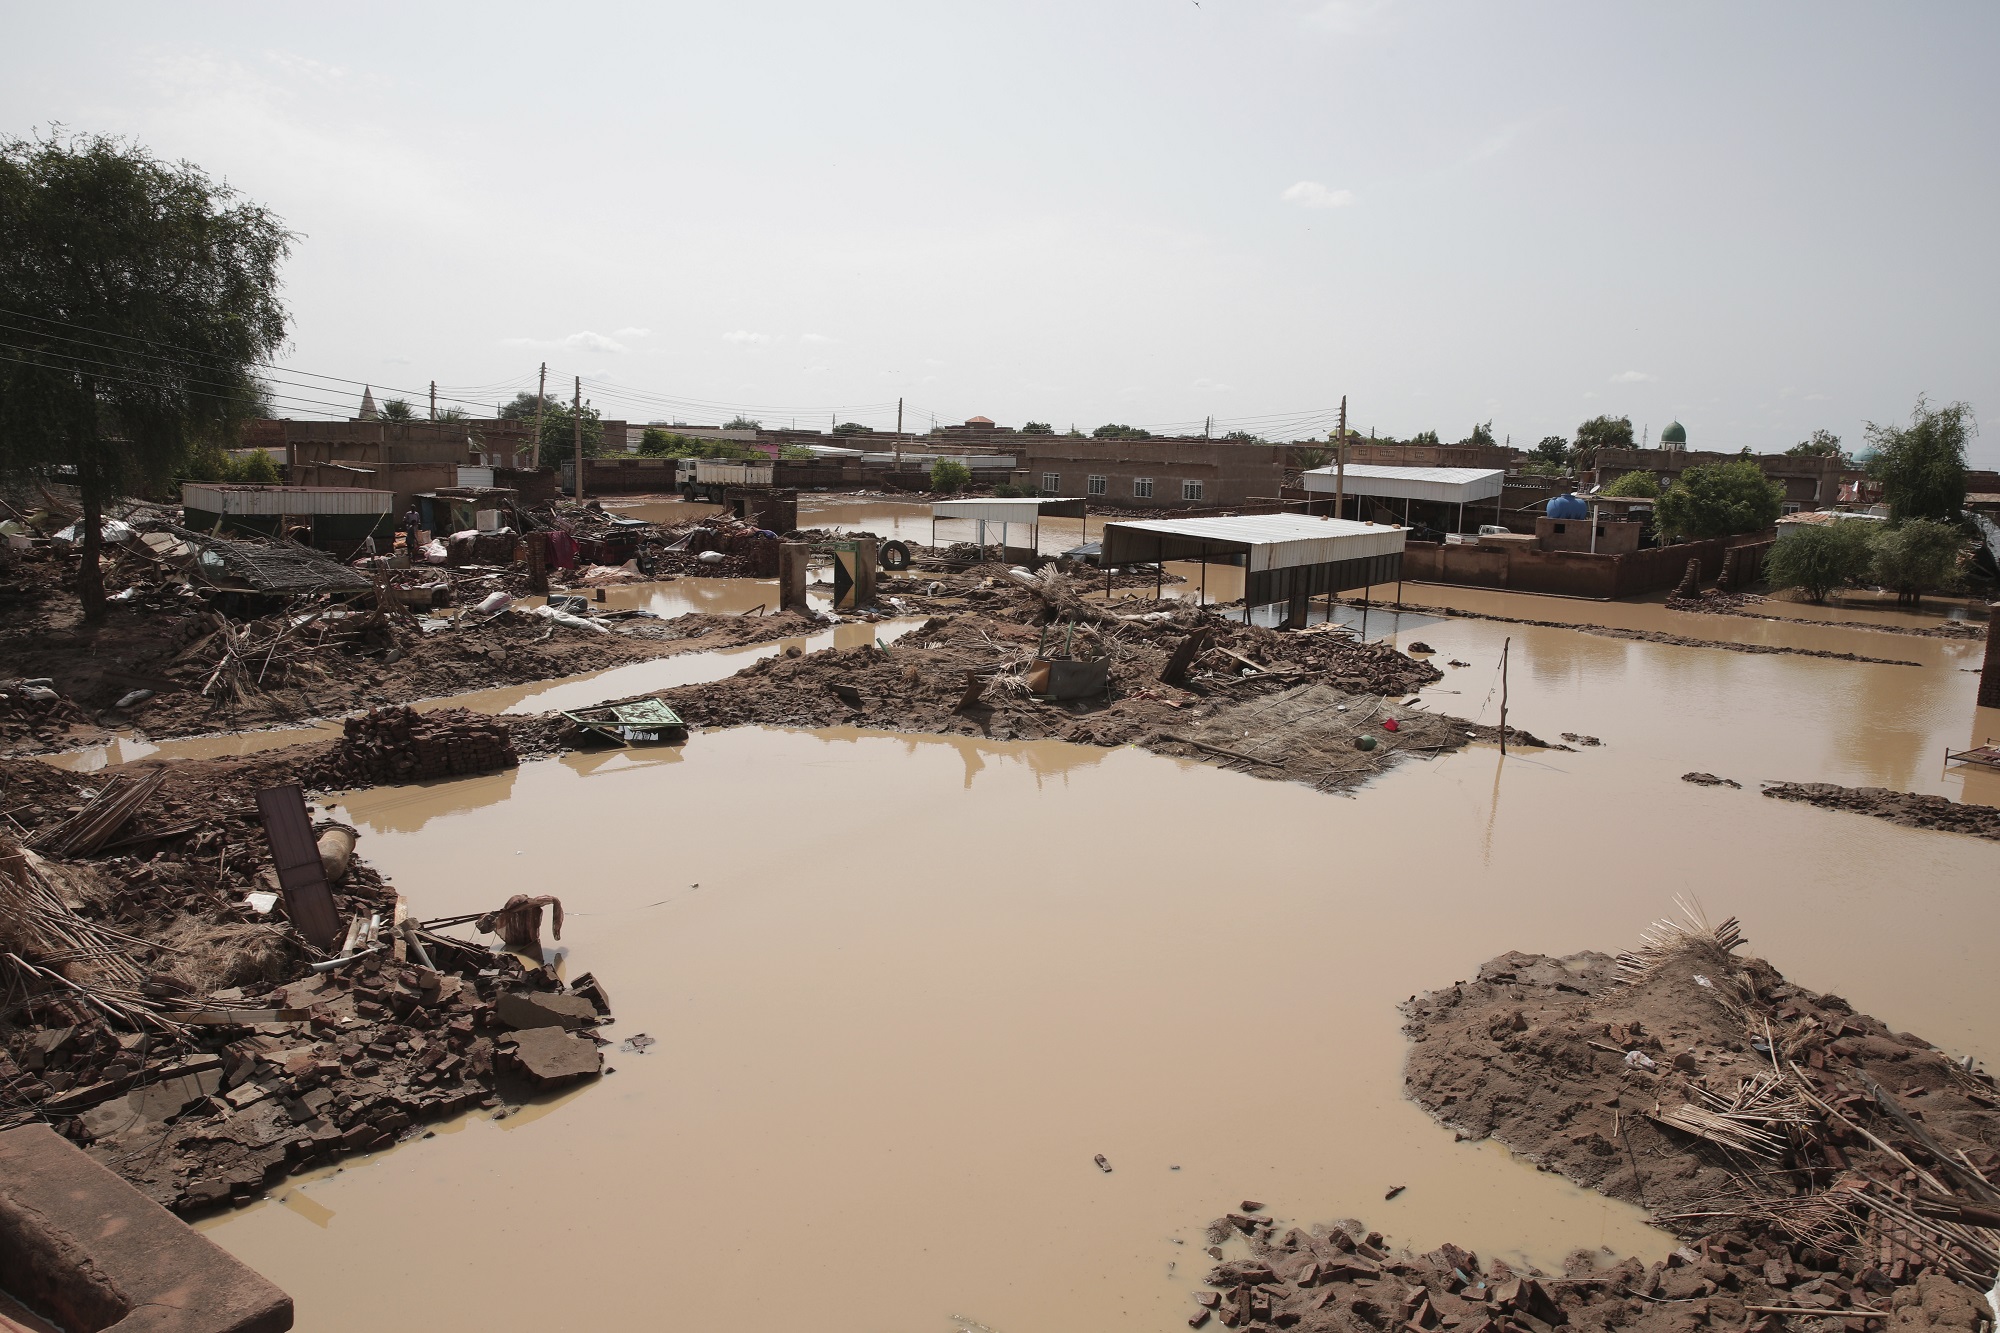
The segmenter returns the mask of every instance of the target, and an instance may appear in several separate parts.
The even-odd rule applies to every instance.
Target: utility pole
[[[1344,475],[1347,445],[1347,398],[1343,394],[1340,408],[1336,447],[1336,501],[1334,517],[1339,518],[1344,517]]]
[[[1204,430],[1204,440],[1210,439],[1212,435],[1212,429],[1213,419],[1212,414],[1205,417]]]
[[[1501,664],[1500,744],[1500,752],[1503,757],[1507,751],[1508,668],[1511,644],[1510,636],[1503,641],[1503,652]]]
[[[896,440],[895,451],[895,471],[900,474],[903,466],[903,415],[904,407],[903,398],[899,396],[897,410]]]
[[[431,380],[429,387],[429,418],[433,421],[437,419],[436,402],[436,387],[435,380]]]
[[[574,460],[575,470],[574,498],[580,504],[585,500],[583,438],[581,415],[580,375],[575,378],[575,395],[573,403]]]
[[[531,468],[538,470],[546,392],[547,365],[544,361],[540,367],[534,422],[534,433],[531,456]]]

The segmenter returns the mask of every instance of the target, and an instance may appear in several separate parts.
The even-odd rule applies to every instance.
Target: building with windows
[[[1089,439],[1064,436],[1014,435],[1010,441],[1020,454],[1020,482],[1046,496],[1078,495],[1103,506],[1182,508],[1236,507],[1255,502],[1275,502],[1284,479],[1287,447],[1200,439]]]

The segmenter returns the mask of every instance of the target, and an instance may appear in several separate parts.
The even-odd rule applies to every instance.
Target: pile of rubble
[[[322,824],[320,850],[334,912],[349,925],[337,953],[315,948],[290,920],[252,794],[256,780],[286,764],[281,756],[140,766],[110,777],[76,775],[35,762],[1,761],[15,821],[32,845],[0,837],[0,984],[10,999],[0,1018],[0,1128],[43,1120],[159,1202],[185,1212],[248,1199],[279,1177],[421,1132],[422,1123],[478,1106],[495,1107],[601,1072],[600,1040],[591,1033],[611,1011],[604,988],[586,976],[568,986],[539,958],[543,900],[517,898],[492,915],[419,924],[406,918],[400,897],[352,851],[352,831]],[[492,929],[515,951],[503,952],[442,933],[448,924]]]
[[[1415,998],[1405,1007],[1412,1044],[1405,1082],[1414,1099],[1466,1138],[1492,1137],[1546,1169],[1649,1210],[1657,1223],[1690,1241],[1676,1265],[1642,1274],[1629,1264],[1586,1278],[1626,1305],[1625,1319],[1685,1312],[1713,1324],[1774,1327],[1773,1314],[1829,1333],[1845,1320],[1972,1329],[1972,1305],[2000,1268],[2000,1090],[1991,1077],[1828,996],[1791,984],[1765,961],[1737,956],[1742,937],[1734,919],[1713,928],[1691,907],[1683,919],[1658,922],[1634,952],[1553,958],[1509,952],[1484,965],[1475,979]]]
[[[507,723],[497,718],[456,708],[425,713],[403,706],[372,709],[342,720],[342,739],[317,768],[324,785],[392,784],[486,773],[519,765]]]

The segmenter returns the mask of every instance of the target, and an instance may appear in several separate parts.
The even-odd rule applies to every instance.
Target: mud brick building
[[[1236,507],[1255,502],[1275,503],[1285,476],[1287,447],[1200,439],[1090,439],[1022,434],[1011,439],[1021,458],[1019,475],[1026,486],[1043,495],[1081,497],[1101,505],[1127,507],[1190,508]]]

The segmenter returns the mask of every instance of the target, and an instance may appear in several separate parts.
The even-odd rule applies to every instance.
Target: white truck
[[[681,458],[676,463],[676,488],[687,498],[722,503],[724,489],[768,487],[773,486],[774,468],[770,462]]]

